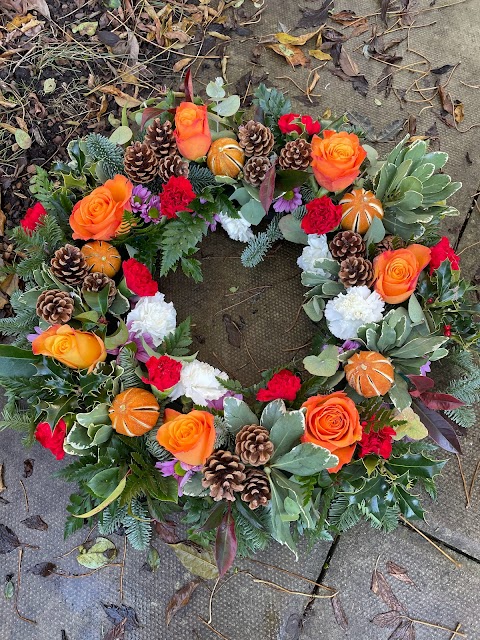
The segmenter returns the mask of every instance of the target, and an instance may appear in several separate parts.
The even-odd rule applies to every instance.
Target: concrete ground
[[[136,609],[140,626],[124,633],[127,640],[213,639],[240,640],[335,640],[346,637],[354,640],[413,639],[414,635],[391,635],[395,628],[377,626],[370,621],[376,614],[394,609],[391,592],[382,587],[386,603],[369,589],[374,566],[383,574],[396,597],[413,620],[417,640],[439,640],[457,637],[480,638],[477,596],[480,589],[480,479],[474,487],[469,507],[465,508],[465,492],[457,460],[452,457],[440,482],[438,503],[428,502],[428,521],[420,526],[451,559],[442,554],[418,533],[405,527],[387,536],[362,525],[342,535],[335,544],[321,543],[310,551],[303,547],[298,563],[278,544],[257,557],[270,567],[249,561],[238,562],[239,571],[219,589],[212,601],[212,628],[207,627],[210,592],[203,584],[195,591],[187,608],[180,611],[166,628],[165,608],[174,591],[192,579],[167,546],[157,539],[153,542],[160,555],[160,568],[153,574],[144,570],[145,555],[128,549],[123,576],[123,603]],[[304,88],[314,64],[293,70],[272,50],[264,50],[256,61],[255,76],[268,73],[269,83],[288,90],[296,111],[318,115],[328,108],[338,113],[348,109],[370,117],[377,132],[393,120],[417,116],[417,135],[421,135],[437,121],[440,148],[450,153],[449,172],[465,186],[454,198],[461,217],[449,220],[444,229],[462,252],[463,270],[473,279],[478,273],[478,252],[470,246],[478,240],[479,210],[472,204],[480,183],[480,128],[478,122],[480,19],[476,0],[457,2],[410,1],[419,12],[405,41],[397,47],[406,54],[399,66],[429,58],[432,68],[460,63],[447,85],[452,97],[465,103],[465,120],[455,129],[443,125],[438,97],[431,105],[418,92],[405,94],[411,102],[400,102],[393,92],[387,98],[374,87],[385,65],[362,56],[362,47],[370,32],[347,41],[344,45],[369,81],[369,93],[363,98],[353,87],[330,73],[331,63],[318,71],[320,78],[311,104],[292,81]],[[65,543],[62,537],[65,504],[73,488],[52,477],[59,464],[40,446],[25,452],[16,434],[0,434],[0,463],[4,463],[6,490],[0,496],[10,503],[0,503],[0,523],[10,526],[23,542],[39,546],[39,550],[24,548],[17,614],[14,600],[0,596],[0,640],[100,640],[111,626],[100,604],[121,604],[121,571],[116,565],[83,578],[72,575],[89,572],[75,562],[75,553],[61,557],[87,537],[84,530]],[[294,357],[315,331],[313,326],[302,314],[295,324],[302,293],[296,261],[297,247],[282,245],[254,271],[240,268],[239,246],[218,233],[202,244],[205,284],[194,285],[178,273],[166,279],[160,287],[176,305],[179,317],[193,316],[195,347],[203,358],[248,384],[258,379],[259,371]],[[259,39],[281,30],[278,21],[292,30],[302,17],[297,3],[273,2],[267,4],[258,24],[249,25],[253,36],[238,36],[228,47],[227,78],[232,85],[251,68],[251,50]],[[480,434],[473,428],[463,442],[462,468],[469,487],[479,460]],[[375,0],[335,1],[335,11],[353,9],[384,30],[378,14],[380,3]],[[18,552],[0,556],[0,577],[12,574],[18,579]],[[397,96],[411,84],[418,74],[392,67]],[[225,327],[226,315],[243,327],[241,347],[229,344]],[[407,570],[414,586],[389,575],[385,564],[391,561]],[[40,562],[55,562],[58,572],[45,578],[30,572]],[[30,530],[21,521],[39,514],[48,525],[47,531]],[[339,591],[335,612],[326,590],[312,584],[319,581]],[[32,476],[23,478],[25,458],[35,459]],[[404,39],[407,30],[392,31],[388,39]],[[112,537],[122,559],[123,539]],[[300,3],[300,7],[320,8],[321,3]],[[390,149],[391,142],[378,145],[381,152]],[[255,8],[246,0],[244,7],[251,14]],[[290,591],[274,589],[267,580]],[[427,86],[434,83],[431,75],[424,80]],[[459,636],[451,636],[460,622]],[[219,72],[209,69],[210,78]],[[27,510],[22,480],[28,500]],[[346,619],[339,612],[339,601]]]

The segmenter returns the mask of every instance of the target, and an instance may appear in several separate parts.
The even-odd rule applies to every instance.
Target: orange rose
[[[193,410],[186,414],[182,414],[172,409],[165,409],[164,423],[157,431],[157,441],[178,460],[190,465],[202,465],[213,451],[216,436],[213,415],[205,411]]]
[[[183,156],[190,160],[196,160],[206,155],[211,143],[211,133],[208,125],[207,114],[207,107],[195,104],[191,102],[183,102],[176,108],[175,119],[175,135],[178,149]]]
[[[362,438],[362,431],[359,415],[354,402],[343,392],[338,391],[325,396],[319,395],[309,398],[301,407],[307,409],[305,417],[306,423],[305,432],[301,439],[302,442],[310,442],[325,448],[339,458],[339,463],[328,471],[335,472],[352,459],[356,443]]]
[[[375,258],[374,265],[375,289],[385,302],[392,304],[398,304],[409,298],[415,290],[420,272],[430,263],[431,252],[429,248],[418,244],[412,244],[405,248],[391,251],[386,251]]]
[[[366,157],[367,153],[360,144],[359,139],[355,134],[342,131],[338,132],[330,130],[324,130],[322,138],[314,134],[312,140],[312,164],[313,172],[318,183],[327,190],[332,192],[341,191],[353,183],[360,173],[360,166]]]
[[[78,331],[67,325],[54,325],[33,340],[32,346],[32,350],[35,355],[43,355],[54,358],[68,367],[76,369],[83,369],[88,368],[90,373],[97,363],[105,360],[107,354],[104,343],[100,337],[93,333],[88,332]]]
[[[69,220],[73,233],[73,239],[87,240],[91,239],[98,240],[108,240],[114,237],[122,222],[124,211],[130,209],[129,203],[133,187],[132,183],[125,177],[117,174],[113,179],[107,180],[103,186],[98,187],[76,204],[73,209]]]

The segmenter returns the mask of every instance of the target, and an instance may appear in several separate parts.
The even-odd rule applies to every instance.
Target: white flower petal
[[[302,253],[297,260],[297,264],[303,271],[307,271],[314,274],[326,277],[331,277],[331,275],[320,268],[315,267],[315,262],[326,258],[331,260],[332,256],[329,250],[326,235],[309,234],[308,237],[308,245],[303,249]]]
[[[183,365],[179,384],[176,393],[182,388],[182,394],[188,397],[196,404],[202,406],[206,406],[208,401],[217,400],[225,394],[226,390],[220,382],[216,378],[218,377],[227,380],[228,378],[227,374],[207,363],[196,360]]]
[[[146,334],[150,335],[155,347],[159,346],[167,335],[176,329],[176,311],[172,302],[166,303],[164,293],[157,292],[154,296],[147,296],[140,298],[135,307],[127,316],[126,323],[129,331],[137,337],[141,337]]]
[[[349,288],[345,294],[341,293],[336,297],[328,301],[325,310],[325,316],[328,327],[332,334],[338,338],[346,340],[356,338],[359,327],[368,322],[379,322],[383,317],[383,312],[386,305],[377,292],[371,292],[369,288],[365,285]]]
[[[251,224],[240,215],[240,217],[235,219],[230,217],[226,214],[221,212],[218,217],[221,225],[231,239],[234,240],[246,243],[253,237],[253,233],[251,230]]]

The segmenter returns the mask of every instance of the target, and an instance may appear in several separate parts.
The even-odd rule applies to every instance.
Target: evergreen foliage
[[[214,174],[206,167],[201,166],[195,162],[190,162],[189,169],[188,178],[192,185],[194,192],[198,195],[202,193],[207,187],[217,185]]]
[[[123,158],[123,149],[118,145],[112,142],[107,137],[95,133],[87,135],[85,142],[85,147],[88,155],[92,158],[94,162],[99,162],[107,179],[112,179],[115,175],[124,173]]]
[[[480,368],[474,358],[470,351],[455,351],[447,362],[460,373],[451,381],[446,390],[450,394],[462,401],[465,405],[445,412],[447,416],[462,427],[466,428],[473,427],[476,421],[475,408],[471,405],[480,402]]]
[[[270,223],[267,229],[263,232],[259,233],[251,239],[241,255],[241,261],[243,266],[253,268],[263,261],[268,251],[276,241],[282,239],[283,235],[279,227],[279,222],[282,216],[278,214]]]

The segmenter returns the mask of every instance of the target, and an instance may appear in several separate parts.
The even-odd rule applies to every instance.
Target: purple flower
[[[148,203],[152,195],[152,193],[145,187],[141,185],[138,185],[133,188],[131,197],[130,199],[131,209],[133,213],[140,213],[143,218],[143,213],[147,211],[149,205]]]
[[[149,222],[154,224],[158,224],[161,220],[162,217],[160,207],[160,200],[159,196],[155,195],[151,195],[147,205],[145,209],[140,213],[141,217],[145,222]]]
[[[300,187],[295,187],[294,189],[286,192],[281,196],[274,202],[273,207],[276,212],[283,213],[289,213],[293,211],[302,204],[302,197],[300,191]]]
[[[157,462],[155,466],[161,473],[165,477],[169,477],[173,476],[177,481],[178,485],[178,494],[180,498],[183,494],[183,488],[188,481],[196,472],[200,471],[202,467],[201,465],[197,466],[191,465],[175,459],[163,462]]]
[[[431,362],[428,360],[425,364],[420,367],[420,375],[424,376],[431,371],[431,366],[430,368]]]
[[[358,342],[350,340],[346,340],[341,346],[342,352],[345,351],[354,350],[358,349],[361,345]]]
[[[43,330],[38,326],[34,328],[35,333],[33,334],[29,334],[26,336],[28,341],[31,342],[33,342],[37,337],[43,333]]]
[[[243,394],[236,394],[232,391],[227,391],[223,396],[216,400],[211,400],[207,401],[207,407],[219,411],[223,411],[224,407],[224,402],[225,398],[230,397],[234,397],[240,400],[243,400]]]
[[[146,363],[150,357],[145,348],[144,345],[145,344],[153,350],[155,346],[151,337],[148,333],[143,333],[141,337],[136,335],[135,333],[130,332],[130,328],[127,323],[127,329],[129,329],[129,337],[126,344],[134,342],[133,343],[137,346],[137,350],[135,356],[139,362]]]

